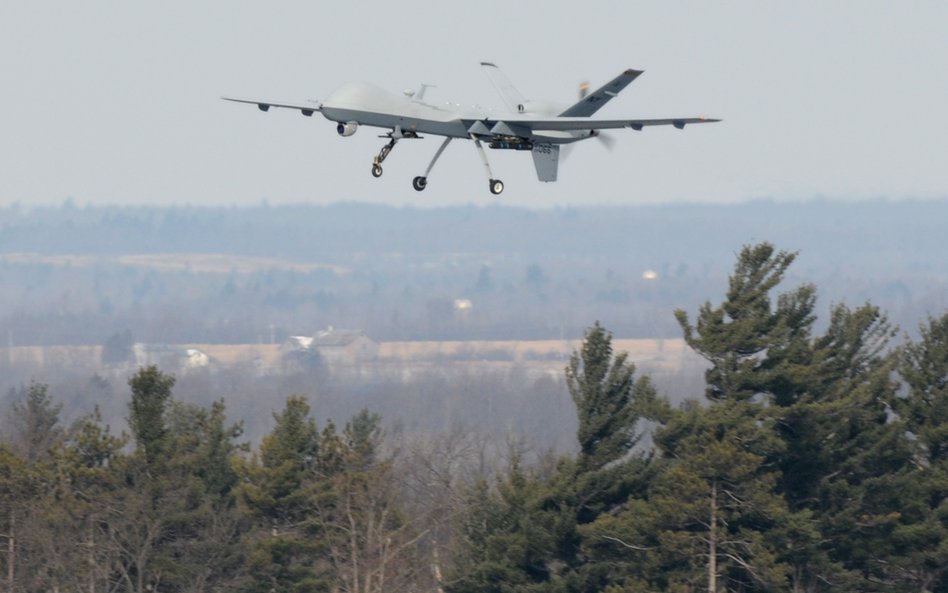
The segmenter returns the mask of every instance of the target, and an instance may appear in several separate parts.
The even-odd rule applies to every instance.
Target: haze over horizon
[[[740,1],[713,5],[692,1],[676,5],[645,3],[584,7],[579,14],[571,3],[511,4],[490,0],[469,5],[447,5],[413,0],[396,4],[338,4],[330,14],[315,4],[297,1],[263,4],[171,2],[148,6],[111,1],[93,3],[7,3],[0,11],[0,67],[4,73],[6,109],[0,110],[1,204],[144,204],[241,205],[362,201],[395,205],[495,204],[471,143],[453,143],[437,166],[424,193],[412,191],[410,179],[422,171],[437,148],[437,140],[399,143],[379,180],[368,175],[371,159],[383,143],[374,129],[363,128],[352,138],[338,138],[330,122],[285,111],[263,114],[250,106],[226,104],[218,99],[225,94],[280,101],[321,99],[346,82],[365,79],[393,92],[431,82],[430,99],[500,107],[500,101],[477,65],[482,59],[497,62],[527,97],[572,103],[580,80],[598,85],[630,66],[647,72],[600,114],[604,117],[714,116],[725,122],[676,130],[618,131],[613,153],[592,142],[579,145],[565,161],[557,184],[537,183],[530,157],[491,150],[492,167],[507,186],[501,204],[539,208],[570,205],[699,202],[731,203],[757,199],[939,199],[948,196],[948,168],[943,166],[948,124],[939,114],[948,94],[948,39],[941,30],[948,19],[948,5],[930,0],[900,6],[883,1],[779,5]]]

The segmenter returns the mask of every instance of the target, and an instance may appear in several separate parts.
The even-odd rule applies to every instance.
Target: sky
[[[4,0],[0,5],[0,204],[129,204],[210,206],[354,201],[417,206],[502,203],[537,208],[571,205],[829,199],[948,198],[948,22],[948,3],[940,1],[826,1],[533,2],[508,0],[359,2],[131,1]],[[288,110],[260,110],[219,100],[224,95],[297,103],[324,98],[345,82],[367,81],[394,92],[434,83],[425,100],[503,107],[478,63],[495,61],[527,98],[573,103],[582,80],[598,86],[630,67],[646,72],[597,115],[604,118],[709,116],[725,121],[677,129],[618,130],[612,152],[594,141],[579,144],[561,164],[558,183],[538,183],[529,153],[488,151],[494,172],[507,186],[501,197],[492,196],[473,142],[452,142],[434,170],[424,193],[412,190],[411,179],[423,172],[441,140],[401,141],[386,162],[382,179],[370,176],[372,158],[384,143],[376,129],[362,127],[350,138],[337,137],[334,123]]]

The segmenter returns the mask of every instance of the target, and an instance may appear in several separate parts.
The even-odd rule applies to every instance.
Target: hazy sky
[[[220,2],[38,1],[4,0],[0,5],[0,204],[59,203],[70,197],[78,204],[247,204],[355,200],[398,204],[503,203],[536,206],[780,198],[948,197],[948,3],[942,1],[762,2],[535,2],[480,0],[473,2],[402,0],[387,2]],[[394,91],[432,82],[427,100],[502,107],[478,62],[496,61],[526,97],[572,102],[582,79],[597,86],[630,66],[647,72],[598,114],[603,117],[715,116],[725,123],[676,129],[619,130],[613,153],[593,141],[578,145],[560,169],[559,183],[538,183],[529,154],[490,150],[491,165],[507,187],[502,197],[492,197],[472,142],[453,142],[435,169],[423,194],[411,189],[411,177],[422,173],[440,140],[402,141],[386,162],[382,179],[370,177],[371,159],[384,142],[371,127],[341,139],[325,118],[221,102],[222,94],[295,102],[323,98],[344,82],[364,80]]]

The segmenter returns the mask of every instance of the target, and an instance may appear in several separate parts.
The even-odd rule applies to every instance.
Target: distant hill
[[[879,202],[828,202],[558,208],[531,210],[495,205],[421,209],[350,203],[327,206],[185,207],[7,207],[0,210],[0,336],[17,345],[101,344],[112,335],[129,329],[139,340],[174,343],[250,343],[329,326],[360,328],[379,340],[514,339],[576,339],[597,318],[621,336],[672,338],[681,335],[670,313],[679,306],[692,310],[705,300],[721,297],[737,250],[745,243],[767,240],[784,249],[801,251],[788,283],[815,282],[825,311],[830,302],[876,302],[909,332],[929,313],[940,313],[948,301],[948,237],[944,231],[948,201]],[[472,306],[459,313],[452,304],[463,300]]]

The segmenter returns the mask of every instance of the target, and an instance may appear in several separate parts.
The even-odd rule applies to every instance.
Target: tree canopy
[[[612,333],[595,322],[563,371],[578,421],[574,455],[541,454],[534,462],[513,446],[506,466],[496,473],[483,472],[483,458],[460,464],[456,440],[406,454],[405,434],[389,435],[381,417],[367,409],[337,424],[299,395],[290,395],[273,414],[273,428],[255,447],[243,442],[241,423],[228,423],[226,400],[201,406],[174,399],[175,378],[154,366],[139,369],[128,381],[128,434],[113,434],[97,410],[64,427],[55,394],[36,382],[15,392],[0,448],[0,585],[8,593],[67,590],[88,593],[204,592],[389,593],[438,590],[447,593],[543,593],[853,591],[948,593],[948,313],[927,319],[915,338],[898,338],[885,313],[871,303],[831,305],[825,323],[818,323],[816,287],[806,284],[786,290],[781,286],[796,256],[765,243],[742,248],[722,301],[702,304],[696,315],[675,311],[687,344],[707,360],[706,388],[673,407],[623,352],[614,352]]]

